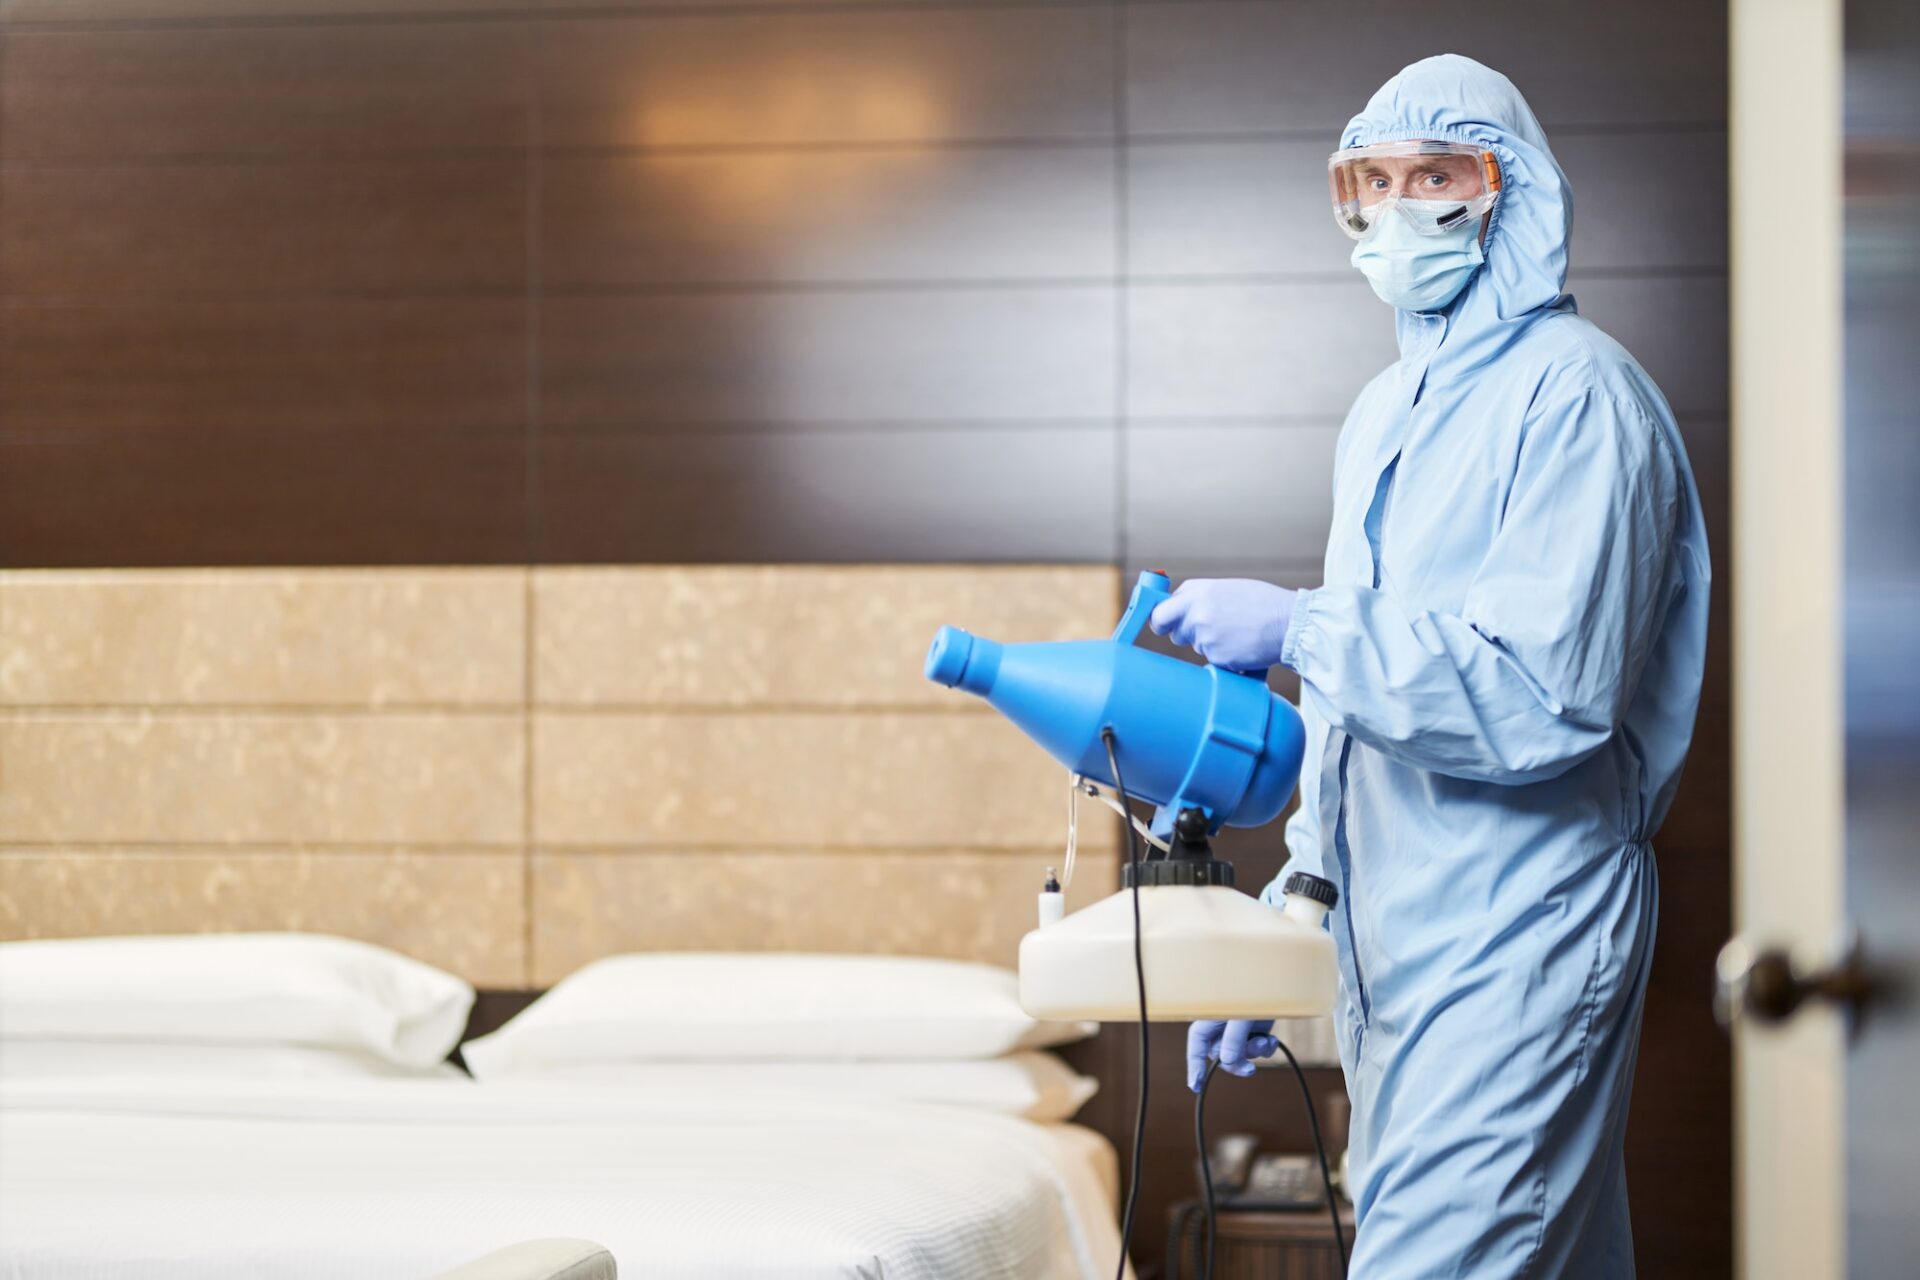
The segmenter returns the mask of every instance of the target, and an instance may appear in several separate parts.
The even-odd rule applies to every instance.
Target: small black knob
[[[1336,886],[1324,878],[1303,872],[1295,872],[1288,877],[1283,887],[1284,893],[1291,895],[1296,894],[1320,903],[1331,910],[1339,901],[1339,892]]]
[[[1208,833],[1208,819],[1205,811],[1197,807],[1189,807],[1181,809],[1175,820],[1175,832],[1183,841],[1192,842],[1204,840]]]
[[[1746,974],[1744,996],[1745,1012],[1764,1022],[1779,1022],[1791,1016],[1805,999],[1808,991],[1795,973],[1791,962],[1785,951],[1769,950],[1756,957]]]
[[[1890,990],[1884,975],[1867,968],[1857,934],[1849,934],[1840,945],[1838,958],[1824,965],[1797,962],[1790,950],[1774,947],[1756,951],[1738,937],[1725,945],[1716,961],[1715,1015],[1725,1028],[1747,1019],[1763,1025],[1783,1022],[1814,1000],[1830,1003],[1841,1011],[1851,1032],[1857,1030],[1867,1007]]]

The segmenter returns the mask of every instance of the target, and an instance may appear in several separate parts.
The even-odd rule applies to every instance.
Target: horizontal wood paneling
[[[1575,212],[1573,259],[1578,269],[1619,268],[1646,271],[1724,267],[1728,260],[1727,223],[1727,134],[1723,128],[1705,128],[1671,132],[1574,134],[1554,141],[1554,151],[1573,188]]]
[[[1222,275],[1288,272],[1348,273],[1352,245],[1333,221],[1325,167],[1333,141],[1324,136],[1291,140],[1199,141],[1140,141],[1127,147],[1129,266],[1136,275]]]
[[[538,7],[537,0],[0,0],[0,21],[49,25],[168,21],[216,22],[222,20],[292,20],[315,17],[365,16],[387,19],[406,17],[527,11]]]
[[[546,27],[541,73],[542,135],[549,146],[628,147],[747,146],[841,142],[871,143],[996,138],[1089,138],[1109,136],[1113,128],[1111,17],[1101,6],[941,7],[778,13],[673,11],[656,17],[551,23]]]
[[[614,949],[814,947],[1005,959],[1028,924],[1043,867],[1058,860],[1059,767],[976,699],[928,685],[917,671],[932,629],[951,619],[1005,640],[1079,636],[1111,619],[1119,586],[1110,566],[592,568],[0,572],[0,938],[229,929],[310,929],[370,939],[495,985],[526,985],[529,940],[537,938],[548,978]],[[1094,813],[1082,828],[1081,899],[1111,883],[1117,825]],[[760,885],[729,908],[736,881]],[[871,914],[893,902],[886,928]]]
[[[541,420],[544,428],[657,424],[804,422],[1101,419],[1114,414],[1115,338],[1113,290],[1099,288],[709,293],[548,299],[542,306]]]
[[[687,0],[540,0],[550,9],[561,9],[591,12],[645,14],[650,11],[684,9],[688,7]],[[843,9],[870,5],[891,8],[899,8],[952,6],[953,0],[754,0],[754,7],[772,10],[787,8],[801,10],[827,7]],[[1108,0],[1028,0],[1035,3],[1087,4],[1103,4]]]
[[[1324,282],[1181,284],[1137,283],[1127,290],[1127,396],[1132,414],[1156,419],[1223,417],[1343,419],[1359,387],[1398,358],[1392,315],[1358,276]]]
[[[1201,556],[1226,547],[1241,555],[1316,560],[1324,550],[1332,512],[1330,476],[1338,422],[1311,425],[1134,425],[1127,434],[1128,546],[1132,554],[1152,560]]]
[[[0,712],[0,755],[7,759],[7,789],[0,793],[0,844],[137,843],[518,845],[522,834],[522,734],[518,716],[481,713],[467,715],[397,714],[380,718],[272,713],[233,715],[122,710],[110,712]]]
[[[774,711],[715,714],[539,710],[533,724],[533,839],[539,846],[628,846],[660,849],[840,847],[899,849],[1022,848],[1049,844],[1060,836],[1065,781],[1057,765],[1002,718],[976,715]]]
[[[235,428],[157,435],[148,431],[0,436],[0,566],[516,563],[527,559],[526,442],[518,436],[379,431],[286,433]]]
[[[527,307],[522,299],[428,298],[50,303],[0,302],[0,433],[233,431],[264,439],[289,431],[359,428],[398,433],[464,431],[518,433],[524,428],[528,346]]]
[[[1059,862],[1056,846],[994,854],[954,852],[875,853],[536,853],[532,861],[532,980],[547,986],[602,955],[659,950],[804,951],[931,955],[1014,965],[1020,938],[1034,927],[1034,896],[1048,866]],[[1112,853],[1087,853],[1067,894],[1073,908],[1102,896],[1115,879],[1117,860]]]
[[[526,982],[524,860],[518,852],[271,852],[205,848],[154,850],[128,849],[22,850],[0,847],[0,939],[249,931],[306,931],[358,938],[456,973],[481,986],[519,986]]]
[[[1120,582],[1113,571],[1089,567],[1005,566],[986,573],[968,566],[784,566],[736,564],[700,567],[664,566],[550,567],[534,576],[532,604],[540,620],[533,672],[535,696],[542,706],[870,708],[921,708],[990,715],[986,702],[932,684],[922,674],[925,649],[941,625],[955,624],[1004,643],[1079,639],[1108,629],[1120,606]],[[717,636],[740,637],[741,643],[713,643]]]
[[[12,162],[86,161],[248,155],[268,156],[390,153],[440,149],[519,148],[530,142],[530,29],[522,24],[414,24],[284,26],[209,29],[15,33],[7,39],[6,74],[0,85],[0,151]]]
[[[542,167],[543,278],[552,286],[724,282],[1034,280],[1109,276],[1114,266],[1114,157],[1109,147],[946,151],[915,149],[840,151],[795,150],[722,154],[553,157]]]
[[[538,446],[539,559],[548,562],[799,562],[1111,560],[1117,553],[1116,439],[1109,424],[1063,427],[1013,423],[1003,427],[827,429],[782,432],[697,430],[581,433],[544,432]]]
[[[320,161],[299,165],[204,165],[154,167],[0,168],[0,291],[51,298],[303,292],[518,290],[526,285],[526,163],[517,156],[403,161]]]
[[[526,573],[511,568],[364,572],[332,570],[236,572],[225,570],[28,572],[0,575],[0,707],[274,707],[436,705],[516,708],[525,697]]]
[[[1441,51],[1463,54],[1509,71],[1543,124],[1624,126],[1722,122],[1726,117],[1725,10],[1715,5],[1673,5],[1641,0],[1603,5],[1554,5],[1549,12],[1529,0],[1483,0],[1466,13],[1452,6],[1400,2],[1374,11],[1361,27],[1350,5],[1247,2],[1131,5],[1128,9],[1127,69],[1129,126],[1140,135],[1275,130],[1325,135],[1329,144],[1370,93],[1405,65]]]

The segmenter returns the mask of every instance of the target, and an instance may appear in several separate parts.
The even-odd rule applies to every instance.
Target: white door
[[[1736,1019],[1736,1186],[1740,1273],[1756,1280],[1920,1275],[1920,1115],[1911,1080],[1920,1056],[1920,1018],[1896,992],[1920,989],[1920,384],[1920,18],[1909,0],[1734,0],[1732,7],[1732,267],[1735,688],[1735,943],[1722,958],[1723,1000]]]

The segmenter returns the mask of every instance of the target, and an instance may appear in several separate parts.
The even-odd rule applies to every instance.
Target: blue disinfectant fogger
[[[1231,864],[1213,857],[1208,838],[1225,825],[1255,828],[1279,816],[1297,785],[1305,745],[1303,724],[1294,706],[1267,689],[1263,674],[1241,674],[1146,650],[1135,645],[1152,609],[1171,594],[1166,574],[1143,572],[1117,628],[1109,640],[1001,644],[946,626],[936,634],[926,659],[927,678],[985,699],[1068,769],[1075,792],[1098,794],[1100,788],[1154,803],[1149,855],[1127,865],[1124,891],[1056,919],[1025,935],[1019,955],[1021,1002],[1035,1018],[1133,1021],[1139,1016],[1140,989],[1135,967],[1135,888],[1148,1016],[1156,1020],[1319,1015],[1330,1011],[1337,977],[1332,942],[1322,923],[1338,892],[1320,877],[1297,872],[1287,880],[1284,907],[1278,911],[1234,888]]]

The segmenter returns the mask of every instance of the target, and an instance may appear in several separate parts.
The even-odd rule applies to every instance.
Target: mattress
[[[521,1239],[562,1236],[602,1242],[628,1277],[887,1277],[1111,1277],[1118,1254],[1115,1153],[1102,1138],[1074,1125],[1041,1125],[997,1113],[913,1103],[868,1104],[777,1091],[741,1097],[636,1096],[632,1091],[530,1082],[99,1080],[9,1082],[0,1101],[0,1276],[14,1278],[423,1277]]]

